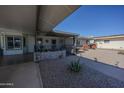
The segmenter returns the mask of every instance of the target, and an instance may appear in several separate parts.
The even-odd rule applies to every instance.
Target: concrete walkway
[[[25,63],[13,65],[0,67],[0,87],[7,87],[22,88],[38,88],[43,87],[42,84],[41,77],[39,71],[39,69],[37,68],[39,68],[37,63],[29,62],[27,63]],[[7,85],[3,86],[2,84],[6,84],[8,83],[11,85]]]

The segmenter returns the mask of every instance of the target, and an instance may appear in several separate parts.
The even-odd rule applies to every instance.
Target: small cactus
[[[79,64],[80,59],[76,60],[78,61],[72,61],[70,66],[70,70],[74,72],[79,72],[81,68],[80,62]]]

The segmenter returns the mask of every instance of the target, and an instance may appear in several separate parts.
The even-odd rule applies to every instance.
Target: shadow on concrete
[[[37,67],[38,67],[36,63],[30,62],[26,63],[12,65],[0,67],[0,88],[38,88],[42,87],[41,84],[42,83],[38,74],[38,72]]]
[[[0,66],[12,65],[17,64],[29,62],[33,61],[33,54],[31,53],[29,54],[24,54],[12,55],[0,56]]]

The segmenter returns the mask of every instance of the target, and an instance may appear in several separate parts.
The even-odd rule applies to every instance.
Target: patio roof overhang
[[[79,35],[78,39],[90,40],[91,40],[91,38],[80,36]]]
[[[66,32],[58,31],[60,32],[55,31],[57,32],[54,31],[50,31],[52,32],[48,32],[46,35],[46,36],[50,36],[61,37],[66,37],[64,38],[69,37],[74,37],[78,36],[78,34]]]
[[[71,14],[77,9],[81,6],[77,5],[50,5],[52,6],[48,5],[44,5],[46,6],[41,6],[40,9],[39,24],[39,30],[42,32],[47,31],[48,32],[53,30],[53,28],[61,22],[67,17]]]
[[[0,28],[9,29],[13,30],[24,31],[25,33],[29,33],[33,34],[35,32],[36,18],[36,6],[30,5],[0,5]]]
[[[3,28],[18,30],[26,32],[32,33],[36,31],[36,27],[37,23],[38,23],[38,27],[39,32],[48,32],[53,30],[53,28],[63,20],[77,9],[81,6],[77,5],[44,5],[38,6],[34,5],[28,6],[30,5],[20,5],[22,6],[14,5],[2,5],[4,6],[0,6],[0,27]],[[38,10],[37,6],[38,8],[39,6],[39,11],[36,10]],[[38,18],[38,22],[37,21],[37,16]],[[37,13],[38,12],[40,13]]]
[[[72,37],[77,37],[79,35],[75,33],[66,32],[60,31],[51,31],[49,32],[43,32],[38,35],[40,36],[44,36],[57,37],[61,37],[65,38]]]

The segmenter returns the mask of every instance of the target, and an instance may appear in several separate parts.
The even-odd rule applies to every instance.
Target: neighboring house
[[[79,47],[83,47],[84,44],[88,44],[89,40],[89,38],[80,36],[77,38],[77,41],[76,46]]]
[[[110,49],[117,49],[124,50],[124,35],[122,34],[120,35],[116,35],[106,36],[98,37],[94,37],[94,39],[97,45],[97,48],[101,48]]]

